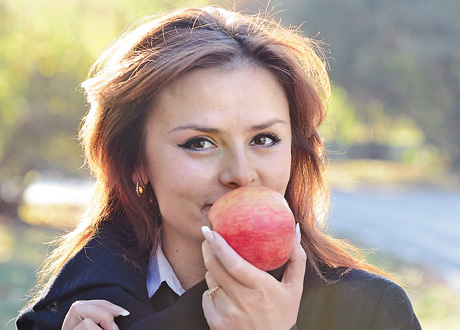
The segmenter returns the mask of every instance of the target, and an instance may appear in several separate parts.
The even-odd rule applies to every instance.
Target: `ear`
[[[142,166],[140,167],[134,171],[131,177],[133,184],[134,182],[135,186],[138,180],[141,186],[144,186],[149,183],[149,178],[146,171],[145,170],[144,166]]]

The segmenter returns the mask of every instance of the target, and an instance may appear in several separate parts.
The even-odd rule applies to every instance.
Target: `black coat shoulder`
[[[44,292],[36,304],[23,310],[16,321],[19,330],[38,329],[60,329],[65,316],[73,302],[79,300],[106,299],[130,311],[131,315],[115,320],[121,329],[139,330],[182,329],[196,330],[209,329],[203,314],[201,304],[202,294],[207,288],[205,280],[185,292],[175,305],[161,312],[155,311],[151,306],[146,287],[146,273],[147,263],[135,265],[123,257],[123,246],[115,239],[108,226],[96,236],[72,258],[66,263]],[[324,273],[330,284],[324,284],[307,266],[307,270],[297,324],[297,330],[346,329],[421,329],[405,291],[394,283],[382,277],[359,270],[352,270],[344,275],[344,269],[336,268],[327,269]],[[284,267],[271,274],[280,280],[282,276]]]
[[[49,283],[35,304],[24,309],[18,316],[17,329],[60,329],[65,316],[73,302],[78,300],[101,299],[107,299],[123,307],[130,303],[141,309],[149,307],[149,299],[145,284],[145,269],[141,266],[137,266],[123,258],[123,247],[113,237],[110,226],[106,226],[79,251],[65,263],[59,272]]]
[[[408,296],[400,286],[383,277],[360,270],[354,270],[344,273],[344,268],[329,269],[325,274],[329,284],[320,283],[306,277],[297,326],[298,329],[339,329],[343,330],[350,329],[356,330],[361,329],[422,329],[414,313]]]
[[[186,329],[195,330],[202,330],[209,329],[205,320],[201,306],[201,296],[207,288],[205,281],[200,282],[181,296],[175,305],[158,313],[151,305],[146,286],[147,259],[144,263],[135,264],[125,259],[123,251],[124,247],[115,237],[109,226],[105,226],[101,231],[70,259],[66,263],[44,291],[37,303],[23,310],[18,317],[16,324],[19,330],[61,329],[63,321],[71,305],[78,300],[105,299],[122,307],[129,311],[131,315],[124,317],[119,317],[115,320],[120,329],[141,330],[153,329],[158,330]]]

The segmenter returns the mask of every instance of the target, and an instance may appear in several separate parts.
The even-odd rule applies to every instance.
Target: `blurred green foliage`
[[[395,183],[425,183],[446,185],[450,176],[445,173],[452,170],[448,168],[450,159],[443,153],[443,149],[428,143],[425,133],[410,115],[402,113],[398,115],[390,116],[382,104],[369,105],[363,109],[352,102],[351,97],[344,88],[336,86],[332,88],[333,95],[327,119],[320,127],[321,134],[325,140],[334,167],[347,167],[347,173],[362,183],[382,182]],[[378,164],[391,170],[395,173],[376,171],[373,164]],[[367,166],[374,175],[366,179],[363,175]]]
[[[68,0],[64,1],[42,0],[0,0],[0,208],[7,203],[17,203],[25,186],[41,172],[52,171],[59,173],[75,175],[82,164],[81,151],[76,138],[79,122],[86,110],[82,94],[79,90],[79,85],[85,78],[92,62],[107,44],[123,31],[128,25],[148,14],[155,14],[177,6],[194,5],[201,5],[203,1],[152,2],[144,0],[97,0]],[[87,175],[83,170],[80,174]]]
[[[294,0],[277,5],[282,1],[271,1],[268,8],[275,17],[282,17],[282,23],[298,25],[305,21],[301,28],[310,36],[316,36],[330,45],[329,61],[334,88],[333,103],[328,121],[322,129],[329,149],[343,151],[341,157],[383,159],[411,164],[423,163],[460,172],[460,25],[457,15],[460,10],[460,1],[418,0],[414,2],[362,0]],[[83,163],[80,147],[76,138],[79,122],[86,109],[79,85],[85,78],[91,63],[108,43],[130,24],[147,15],[186,5],[202,6],[205,0],[158,1],[136,0],[68,0],[64,1],[42,0],[0,0],[0,209],[9,203],[18,204],[25,187],[45,172],[87,176],[86,171],[77,171]],[[262,6],[259,1],[240,1],[236,3],[214,0],[206,4],[220,4],[227,8],[259,10]]]
[[[0,216],[0,314],[0,329],[16,329],[15,324],[15,318],[26,303],[29,290],[34,287],[36,271],[49,251],[48,243],[63,232],[55,229],[40,227],[12,226],[5,225]]]
[[[333,97],[335,107],[329,116],[334,123],[335,131],[330,127],[325,129],[326,141],[332,148],[345,152],[344,156],[350,158],[363,158],[386,159],[417,163],[430,163],[460,173],[460,19],[460,2],[456,0],[419,0],[411,1],[389,0],[302,0],[282,1],[271,0],[267,9],[285,25],[300,25],[307,35],[325,41],[330,73],[335,90]],[[259,1],[238,1],[237,9],[253,11],[264,10],[264,6]],[[225,4],[225,0],[218,2]]]
[[[280,9],[286,8],[286,12],[279,13],[283,18],[296,25],[305,22],[302,27],[311,37],[316,35],[330,45],[329,61],[333,84],[346,90],[348,106],[353,108],[354,122],[342,115],[342,121],[334,117],[342,108],[330,115],[338,127],[345,123],[347,130],[358,130],[376,145],[411,149],[402,158],[419,162],[436,159],[443,161],[448,168],[460,173],[460,19],[460,2],[456,0],[423,0],[409,1],[389,0],[385,1],[367,0],[314,0],[302,1],[298,0],[279,5]],[[363,143],[362,138],[350,141],[348,136],[344,136],[335,136],[338,143]],[[362,130],[362,124],[370,129],[365,134]]]

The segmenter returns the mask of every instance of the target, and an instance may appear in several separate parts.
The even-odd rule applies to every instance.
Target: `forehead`
[[[252,118],[255,120],[259,117],[279,117],[284,120],[289,120],[289,110],[287,98],[283,88],[275,76],[267,70],[254,65],[248,65],[243,67],[228,69],[215,68],[197,69],[192,71],[177,79],[160,91],[151,116],[154,122],[162,122],[172,126],[175,122],[191,120],[209,121],[216,120],[220,117],[232,118],[236,121]]]

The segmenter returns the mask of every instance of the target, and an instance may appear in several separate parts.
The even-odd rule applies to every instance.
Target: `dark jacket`
[[[92,240],[70,260],[66,263],[36,304],[23,310],[17,320],[18,330],[35,329],[60,329],[64,318],[72,303],[78,300],[105,299],[123,307],[130,312],[129,316],[115,318],[120,329],[141,330],[185,329],[190,330],[209,329],[203,314],[201,304],[202,294],[207,288],[204,280],[185,292],[174,306],[160,312],[155,311],[151,306],[146,287],[146,277],[147,261],[137,267],[122,257],[123,246],[114,241],[110,230],[101,230],[100,234]],[[342,276],[343,269],[325,269],[326,278],[335,282],[326,286],[311,269],[307,266],[302,299],[296,329],[343,329],[421,329],[406,293],[394,283],[381,277],[362,271],[356,270]],[[271,274],[280,279],[284,270],[280,269]]]

